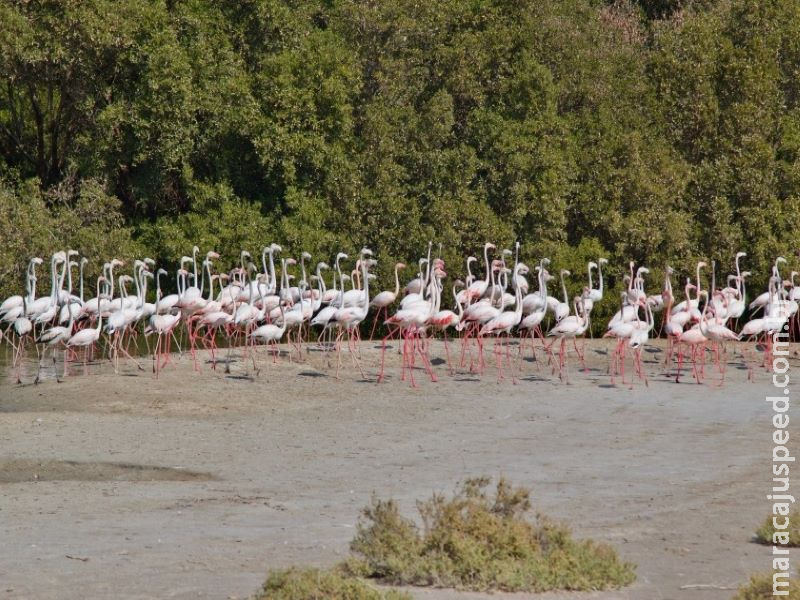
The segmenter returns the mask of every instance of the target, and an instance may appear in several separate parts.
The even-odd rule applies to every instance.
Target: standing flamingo
[[[373,339],[376,327],[380,319],[381,310],[383,311],[384,321],[387,315],[388,307],[396,300],[400,290],[399,275],[399,270],[407,267],[403,262],[397,262],[394,271],[396,287],[394,292],[390,291],[383,291],[377,294],[370,302],[370,306],[378,309],[376,313],[372,330],[370,334],[370,341]]]
[[[97,324],[95,328],[88,327],[79,331],[74,334],[67,340],[66,345],[68,349],[80,347],[84,349],[84,375],[88,375],[87,358],[89,353],[100,338],[102,327],[102,312],[98,312],[98,317]],[[97,297],[100,298],[100,291],[101,283],[107,283],[105,277],[99,276],[96,283],[97,291]]]

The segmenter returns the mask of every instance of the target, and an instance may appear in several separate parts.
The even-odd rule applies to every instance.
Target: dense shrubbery
[[[347,563],[352,573],[394,584],[449,587],[478,590],[528,591],[540,592],[550,590],[595,590],[621,587],[635,580],[634,566],[620,560],[613,548],[587,540],[574,540],[568,529],[539,515],[533,521],[526,518],[530,506],[529,491],[523,488],[514,488],[504,479],[500,479],[493,494],[487,492],[489,479],[467,480],[452,499],[439,494],[417,505],[423,525],[421,531],[412,520],[402,517],[395,502],[375,499],[364,511],[357,535],[350,546],[356,556]]]
[[[373,246],[381,260],[379,275],[387,276],[395,259],[415,260],[428,239],[440,241],[456,275],[464,257],[489,239],[505,245],[520,239],[526,259],[548,254],[583,274],[586,258],[607,254],[616,273],[629,258],[661,267],[668,259],[681,268],[698,256],[729,261],[736,249],[748,250],[747,267],[763,279],[776,252],[791,254],[799,245],[800,173],[800,5],[794,0],[638,0],[479,1],[383,2],[148,0],[120,3],[109,0],[29,2],[14,0],[0,4],[0,195],[0,294],[19,287],[26,257],[70,244],[96,259],[138,251],[172,262],[196,243],[222,251],[229,266],[242,246],[255,250],[273,240],[327,259],[334,250]]]

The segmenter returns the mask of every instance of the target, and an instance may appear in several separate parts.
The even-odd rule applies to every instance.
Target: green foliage
[[[768,600],[774,598],[773,591],[773,578],[771,573],[766,573],[752,576],[749,582],[741,586],[732,600]],[[779,587],[778,590],[787,591],[787,595],[781,597],[791,600],[800,600],[800,580],[792,576],[788,587]],[[778,581],[786,581],[785,577]]]
[[[390,583],[480,590],[529,591],[539,592],[554,589],[591,590],[615,588],[629,584],[635,579],[633,565],[620,560],[612,548],[586,540],[574,540],[568,529],[539,515],[532,521],[525,518],[531,507],[528,489],[512,487],[504,478],[499,480],[493,493],[488,492],[489,478],[467,480],[451,499],[439,494],[417,504],[422,523],[421,529],[411,520],[401,516],[396,501],[375,499],[364,510],[351,549],[356,556],[346,564],[350,572],[362,576],[378,578]]]
[[[430,239],[441,243],[449,271],[463,275],[463,259],[489,239],[504,247],[520,240],[526,260],[557,254],[573,272],[585,272],[585,261],[602,253],[616,266],[631,259],[662,269],[668,262],[678,268],[700,257],[727,262],[737,250],[747,250],[746,268],[755,274],[750,289],[762,287],[776,253],[791,256],[800,243],[796,219],[800,203],[800,5],[794,0],[660,0],[456,1],[336,2],[145,0],[123,3],[106,0],[30,2],[14,0],[0,4],[0,175],[31,214],[44,209],[72,232],[77,222],[59,204],[74,208],[84,195],[113,205],[111,248],[134,236],[143,252],[165,261],[181,256],[195,243],[216,249],[232,265],[243,247],[253,252],[273,241],[311,251],[316,260],[369,245],[381,259],[378,286],[388,285],[393,261],[415,262]],[[49,253],[57,248],[35,219],[24,240],[1,250],[0,261],[23,264],[32,252]],[[7,291],[22,266],[0,270],[0,288]],[[92,261],[103,261],[102,244],[86,240]],[[584,285],[570,281],[570,295]]]
[[[260,592],[255,595],[253,600],[310,600],[327,599],[348,600],[410,600],[410,595],[392,590],[380,590],[359,580],[345,575],[338,570],[327,570],[290,568],[282,571],[274,571],[270,573]]]
[[[140,255],[142,249],[132,238],[131,229],[125,226],[118,199],[105,193],[103,184],[95,180],[88,179],[76,184],[68,180],[45,194],[31,181],[15,186],[0,180],[0,239],[4,240],[0,253],[0,295],[18,293],[23,287],[28,258],[38,256],[48,259],[54,249],[64,250],[73,249],[85,256],[112,257],[128,260]],[[87,265],[86,276],[97,276],[102,264],[94,261]],[[39,294],[49,293],[49,280],[41,280],[38,285]]]
[[[789,541],[788,546],[793,547],[800,546],[800,509],[792,511],[788,516],[789,524],[789,529],[779,530],[773,526],[772,515],[768,516],[760,527],[756,530],[756,538],[758,542],[769,545],[774,545],[773,534],[777,532],[789,533]],[[777,516],[778,522],[782,522],[783,517]]]

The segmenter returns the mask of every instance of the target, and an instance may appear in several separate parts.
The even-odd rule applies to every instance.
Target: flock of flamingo
[[[63,377],[69,376],[69,364],[83,357],[84,373],[98,346],[118,371],[121,356],[144,369],[129,345],[143,335],[156,377],[170,361],[173,340],[180,352],[189,351],[198,369],[197,349],[207,349],[213,369],[220,362],[218,342],[224,339],[225,367],[229,371],[234,347],[243,349],[245,361],[249,355],[257,372],[257,349],[267,346],[277,362],[279,341],[287,339],[290,358],[302,356],[315,329],[318,347],[337,354],[337,378],[342,365],[342,344],[345,340],[354,365],[365,378],[360,358],[361,327],[374,309],[371,340],[379,324],[386,325],[378,381],[384,381],[387,343],[396,338],[401,359],[401,378],[413,384],[416,358],[432,381],[437,379],[430,356],[430,341],[437,332],[443,337],[448,369],[452,375],[458,365],[480,375],[485,370],[484,345],[487,338],[493,339],[498,378],[503,379],[508,368],[515,383],[527,348],[540,369],[544,361],[563,380],[568,380],[567,345],[570,340],[585,369],[585,354],[576,341],[588,332],[593,307],[604,298],[603,257],[587,265],[588,281],[581,294],[570,300],[566,284],[571,272],[559,270],[561,297],[548,294],[548,284],[555,279],[545,257],[532,269],[519,260],[519,248],[498,250],[491,242],[483,245],[483,278],[473,275],[474,256],[466,258],[466,278],[452,282],[453,310],[441,307],[446,274],[444,260],[433,256],[430,242],[414,278],[401,289],[400,273],[407,265],[398,262],[394,268],[395,289],[371,295],[370,282],[376,262],[370,249],[362,248],[349,272],[344,267],[348,254],[336,254],[332,267],[321,261],[309,275],[311,255],[304,251],[299,258],[280,258],[280,282],[274,265],[283,249],[275,243],[262,249],[260,270],[247,251],[241,252],[239,265],[227,273],[215,272],[214,262],[221,257],[211,250],[203,255],[195,245],[190,256],[182,257],[176,272],[177,292],[164,295],[160,279],[168,273],[149,258],[134,261],[129,273],[114,274],[126,265],[116,258],[104,264],[94,286],[95,297],[85,298],[84,269],[89,260],[73,250],[56,252],[50,259],[50,294],[37,297],[37,268],[45,262],[39,257],[29,260],[25,281],[25,294],[8,297],[0,305],[0,335],[12,350],[17,382],[21,383],[20,366],[26,347],[35,344],[38,359],[37,384],[49,350],[58,381],[57,353],[63,352]],[[739,268],[744,251],[734,257],[735,272],[727,276],[725,287],[717,288],[715,263],[699,262],[683,287],[684,299],[677,303],[672,284],[673,269],[667,265],[660,293],[646,294],[647,267],[630,264],[619,299],[619,309],[609,322],[605,336],[617,339],[608,364],[612,380],[620,374],[624,384],[626,353],[630,348],[634,373],[647,383],[641,352],[648,340],[665,334],[668,340],[664,370],[672,378],[673,359],[677,355],[674,377],[678,382],[685,359],[691,362],[694,380],[703,381],[707,359],[716,363],[724,382],[725,342],[752,338],[765,345],[764,364],[770,359],[772,335],[786,330],[797,313],[800,291],[793,271],[787,281],[780,273],[783,256],[775,259],[767,290],[746,304],[746,281],[750,273]],[[459,339],[460,353],[451,358],[448,333],[451,329]],[[155,282],[155,302],[148,302],[149,280]],[[738,322],[749,309],[750,319],[736,332]],[[710,267],[710,280],[704,288],[702,269]],[[528,279],[534,271],[537,289],[531,290]],[[332,271],[331,287],[327,287],[324,271]],[[657,328],[655,313],[663,313]],[[512,353],[512,334],[518,343]]]

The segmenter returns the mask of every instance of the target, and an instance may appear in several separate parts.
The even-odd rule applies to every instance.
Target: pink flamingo
[[[584,334],[588,327],[589,323],[589,312],[582,307],[579,311],[579,302],[582,306],[583,296],[576,296],[573,301],[573,307],[575,314],[562,319],[547,333],[548,337],[554,337],[560,340],[559,363],[559,378],[568,382],[568,373],[566,361],[566,338],[572,338],[574,343],[575,338]]]
[[[95,328],[88,327],[81,330],[72,335],[66,342],[66,347],[70,349],[79,347],[84,348],[84,375],[88,374],[87,361],[87,355],[100,338],[103,312],[98,312],[98,317],[97,324]],[[97,297],[100,298],[100,289],[101,283],[106,282],[106,277],[99,276],[96,283],[97,291]]]
[[[499,337],[505,336],[505,346],[506,360],[510,362],[509,347],[510,330],[520,324],[522,317],[522,286],[515,285],[515,307],[513,311],[505,311],[485,323],[481,328],[478,335],[483,336],[489,334]],[[497,341],[495,341],[495,352],[498,370],[498,381],[504,379],[502,367],[502,358],[497,350]],[[515,264],[513,281],[519,276],[524,275],[529,271],[523,263]],[[514,373],[513,365],[511,365],[512,369],[512,381],[516,384],[516,377]]]
[[[394,273],[396,286],[394,292],[387,290],[379,293],[370,301],[370,306],[378,309],[376,313],[372,330],[370,334],[370,342],[373,338],[379,319],[382,310],[384,315],[384,321],[387,316],[388,307],[395,302],[400,291],[399,270],[407,267],[404,263],[398,262],[395,266]]]

